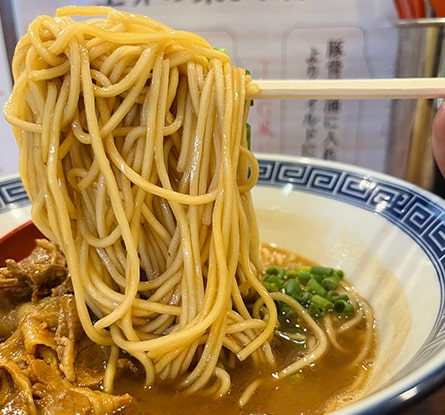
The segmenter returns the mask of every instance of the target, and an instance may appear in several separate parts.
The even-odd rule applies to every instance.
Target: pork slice
[[[53,350],[57,349],[54,337],[54,332],[56,329],[59,315],[60,297],[47,297],[35,303],[26,303],[19,308],[19,323],[18,327],[23,337],[26,352],[30,354],[34,354],[38,346],[45,346]]]
[[[31,299],[33,290],[32,285],[26,275],[15,273],[16,263],[10,262],[13,260],[7,260],[6,263],[11,268],[0,268],[0,311],[6,313],[22,302],[28,301]]]
[[[77,345],[77,354],[75,366],[76,370],[76,384],[79,386],[87,387],[95,389],[99,388],[103,383],[105,372],[105,368],[109,358],[110,352],[110,347],[98,345],[84,337]]]
[[[0,382],[1,386],[0,393],[0,414],[5,415],[9,414],[32,415],[37,415],[38,411],[34,403],[30,381],[17,365],[11,361],[4,359],[0,359]]]
[[[60,364],[60,368],[62,372],[69,381],[74,382],[76,379],[76,371],[74,366],[76,360],[77,350],[76,343],[78,343],[84,334],[77,312],[74,295],[67,294],[60,297],[60,304],[57,328],[55,333],[56,351]]]
[[[21,367],[24,367],[24,360],[27,354],[25,348],[22,335],[21,335],[20,331],[17,330],[6,340],[0,344],[0,359],[4,359],[13,362]]]
[[[51,295],[53,288],[58,286],[67,278],[68,274],[65,257],[58,247],[54,244],[45,239],[37,239],[35,248],[29,256],[17,262],[15,259],[9,259],[5,261],[6,266],[0,269],[0,291],[1,309],[5,310],[9,309],[18,304],[31,300],[35,301],[41,298]]]
[[[39,409],[39,413],[46,415],[63,415],[86,414],[102,415],[118,413],[120,414],[130,410],[133,402],[132,398],[129,394],[118,395],[114,395],[95,390],[88,388],[75,386],[67,380],[53,367],[44,362],[43,360],[32,358],[29,364],[31,382],[37,408]]]
[[[19,320],[18,315],[17,308],[13,308],[7,311],[0,311],[0,342],[5,340],[11,336],[17,328]]]

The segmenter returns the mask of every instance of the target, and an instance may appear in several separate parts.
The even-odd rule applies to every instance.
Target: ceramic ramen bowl
[[[445,200],[410,184],[392,177],[344,164],[278,155],[258,154],[260,169],[259,181],[253,192],[262,240],[290,250],[320,264],[344,269],[346,277],[371,304],[375,312],[378,341],[377,359],[364,396],[358,401],[336,412],[340,415],[372,414],[393,411],[415,397],[429,392],[445,379]],[[19,177],[13,176],[0,180],[0,266],[7,257],[22,257],[32,249],[36,235],[35,228],[28,226],[30,219],[30,204]]]

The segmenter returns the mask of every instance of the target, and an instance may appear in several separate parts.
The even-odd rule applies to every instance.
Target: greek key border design
[[[308,163],[295,161],[282,161],[259,158],[259,184],[268,186],[279,187],[286,185],[292,185],[293,189],[323,196],[350,204],[371,212],[376,212],[398,227],[416,241],[433,263],[439,278],[441,293],[445,294],[445,208],[432,201],[414,189],[380,179],[358,173],[346,171],[338,167],[319,166]],[[30,203],[20,177],[15,177],[1,181],[0,186],[0,213],[24,206]],[[445,339],[445,303],[442,303],[438,318],[429,337],[426,341],[427,345],[422,352],[417,354],[414,358],[417,362],[416,366],[420,367],[423,361],[444,347]]]

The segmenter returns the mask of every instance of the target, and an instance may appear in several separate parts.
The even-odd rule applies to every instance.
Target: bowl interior
[[[430,379],[445,368],[445,326],[442,322],[445,308],[444,292],[445,276],[445,204],[441,199],[396,179],[340,164],[274,155],[259,155],[260,179],[252,194],[260,230],[261,240],[295,252],[319,264],[344,269],[347,278],[371,304],[375,312],[378,336],[378,353],[373,373],[362,400],[335,413],[345,415],[375,413],[376,408],[384,411],[392,408],[405,399],[431,388]],[[22,258],[32,250],[34,240],[42,235],[29,220],[29,206],[18,210],[13,207],[0,213],[0,263],[2,267],[6,258]]]
[[[339,413],[363,413],[385,402],[388,408],[400,401],[403,394],[412,396],[424,391],[432,374],[445,365],[445,340],[442,320],[444,301],[445,208],[442,200],[407,183],[385,176],[339,164],[314,161],[264,157],[260,162],[260,184],[253,193],[262,240],[291,250],[320,264],[343,269],[347,278],[371,304],[375,312],[379,348],[373,374],[365,392],[368,397],[354,406],[339,411]]]
[[[379,388],[405,366],[420,348],[431,330],[437,315],[440,291],[430,262],[416,245],[402,232],[379,216],[340,202],[317,196],[296,192],[285,194],[281,190],[270,188],[261,188],[255,195],[255,201],[262,240],[290,250],[322,265],[339,268],[345,271],[345,276],[371,304],[374,308],[377,325],[379,350],[372,380],[369,384],[367,392],[371,392]],[[416,285],[417,275],[424,275],[425,295],[419,295]]]

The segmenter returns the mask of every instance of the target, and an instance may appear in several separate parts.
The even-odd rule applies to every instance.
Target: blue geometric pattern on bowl
[[[436,203],[417,189],[392,178],[385,179],[385,175],[377,175],[356,171],[350,171],[340,164],[336,167],[335,163],[324,166],[322,161],[313,164],[309,161],[283,161],[271,159],[263,159],[259,155],[259,185],[277,187],[290,186],[295,190],[316,194],[343,202],[381,215],[415,240],[432,262],[439,278],[441,293],[445,293],[445,207]],[[5,180],[0,183],[0,213],[30,204],[19,176]],[[424,348],[414,358],[417,367],[422,366],[422,361],[444,347],[445,339],[445,303],[442,301],[438,318]]]
[[[340,167],[332,167],[332,162],[328,166],[316,165],[303,161],[279,161],[268,159],[259,159],[259,165],[260,171],[258,184],[282,188],[291,185],[293,190],[316,194],[349,204],[378,214],[392,223],[416,241],[430,259],[438,276],[442,300],[445,287],[445,208],[403,182],[391,178],[386,181],[383,174],[378,178],[363,173],[345,170]],[[431,332],[421,352],[417,353],[413,358],[416,367],[420,367],[426,359],[444,348],[445,338],[445,302],[441,302],[440,306],[439,315]],[[398,376],[403,377],[403,371]]]
[[[0,182],[0,213],[20,207],[28,205],[30,202],[27,195],[22,183],[21,179],[18,177],[12,177],[4,179]]]
[[[415,190],[396,183],[361,174],[343,170],[339,168],[327,167],[314,165],[303,162],[284,162],[259,159],[260,167],[259,184],[280,187],[292,185],[293,190],[304,191],[334,199],[371,211],[376,212],[395,224],[419,243],[443,271],[445,266],[445,209],[419,193]]]

